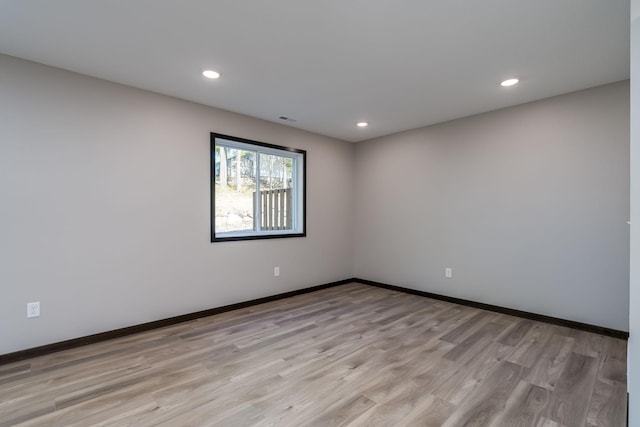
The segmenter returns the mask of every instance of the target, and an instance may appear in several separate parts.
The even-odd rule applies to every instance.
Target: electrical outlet
[[[280,275],[280,267],[274,267],[274,277],[279,277]]]
[[[27,303],[27,318],[39,317],[40,315],[40,302],[30,302],[32,303]]]
[[[448,278],[452,278],[452,268],[445,268],[445,277]]]

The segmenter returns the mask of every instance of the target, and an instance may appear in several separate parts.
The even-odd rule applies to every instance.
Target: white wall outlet
[[[445,277],[448,278],[452,278],[452,268],[445,268]]]
[[[274,277],[276,277],[280,276],[280,267],[276,267],[278,266],[274,267]]]
[[[27,318],[39,317],[40,315],[40,302],[29,302],[31,303],[27,303]]]

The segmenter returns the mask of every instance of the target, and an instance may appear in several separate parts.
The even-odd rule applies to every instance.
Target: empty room
[[[640,0],[383,2],[373,1],[170,1],[0,0],[0,426],[516,426],[551,427],[640,426],[640,343],[640,262]]]

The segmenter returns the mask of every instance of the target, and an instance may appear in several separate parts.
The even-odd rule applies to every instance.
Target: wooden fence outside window
[[[292,188],[281,189],[276,189],[260,191],[259,202],[261,207],[260,226],[261,230],[290,230],[293,228],[292,220],[293,216],[292,209]],[[255,192],[254,194],[254,204],[256,201]]]

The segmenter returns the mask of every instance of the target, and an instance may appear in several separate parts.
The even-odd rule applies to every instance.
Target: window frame
[[[211,132],[210,137],[210,212],[211,242],[239,241],[299,237],[306,237],[306,175],[307,155],[306,150],[288,147],[217,133]],[[292,206],[294,226],[292,230],[270,230],[226,232],[215,233],[215,181],[216,177],[215,160],[215,151],[216,145],[223,145],[234,148],[256,151],[259,175],[259,153],[266,155],[274,155],[292,158],[294,164],[292,178],[295,182],[292,186],[294,197]],[[259,192],[259,176],[256,176],[257,183],[256,192]],[[231,144],[216,144],[219,139]],[[261,208],[258,203],[257,209],[261,213]]]

